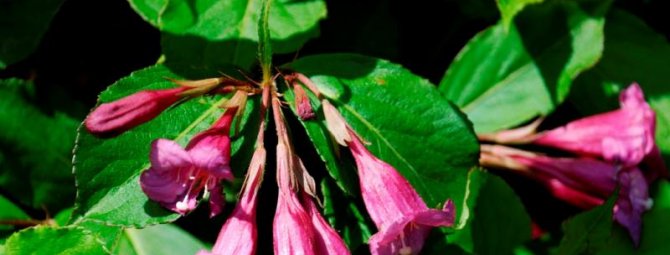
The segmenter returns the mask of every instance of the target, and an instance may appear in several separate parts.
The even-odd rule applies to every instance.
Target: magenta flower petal
[[[214,147],[219,144],[211,144],[208,146],[198,146],[194,147],[188,151],[189,155],[192,157],[195,167],[207,172],[207,174],[220,179],[233,180],[233,175],[230,166],[230,152],[222,148],[228,148],[230,147]],[[227,144],[230,145],[229,141]]]
[[[181,93],[189,89],[184,87],[161,90],[149,90],[141,91],[115,101],[102,104],[89,114],[84,123],[89,132],[100,137],[112,137],[120,134],[134,127],[150,120],[154,118],[181,98]]]
[[[315,245],[317,254],[330,255],[345,255],[350,253],[346,245],[342,239],[337,233],[325,220],[321,215],[311,197],[304,193],[303,194],[303,204],[305,204],[306,209],[314,227],[315,233]]]
[[[639,244],[641,232],[642,218],[642,214],[646,211],[651,208],[651,201],[648,194],[648,185],[643,175],[640,170],[636,168],[622,170],[619,176],[620,190],[618,199],[615,206],[614,215],[615,220],[627,229],[631,238],[636,246]]]
[[[176,203],[188,192],[188,188],[190,184],[189,173],[191,170],[191,159],[187,152],[183,150],[180,146],[172,141],[164,139],[158,139],[152,143],[151,157],[152,167],[148,170],[143,172],[140,177],[141,186],[146,195],[153,200],[158,202],[171,209],[177,211]]]
[[[655,129],[655,114],[648,104],[644,101],[644,96],[640,87],[636,84],[633,84],[621,93],[620,98],[621,109],[587,117],[571,122],[564,126],[540,134],[533,143],[567,150],[582,155],[601,157],[610,162],[620,163],[628,167],[637,165],[651,152],[655,145],[654,137]]]
[[[140,181],[141,187],[148,197],[160,203],[167,208],[181,214],[185,214],[193,210],[197,205],[197,198],[205,187],[210,193],[210,216],[214,216],[221,212],[224,202],[220,181],[224,179],[232,180],[233,176],[229,165],[230,161],[230,149],[229,128],[237,108],[229,108],[221,118],[209,129],[195,136],[184,151],[176,142],[163,139],[159,139],[153,143],[151,154],[151,168],[141,174]]]
[[[303,254],[307,255],[318,254],[316,251],[315,232],[307,212],[303,209],[294,193],[282,193],[280,190],[273,226],[274,254],[279,255],[284,255]]]
[[[419,254],[432,227],[449,226],[453,224],[455,215],[454,206],[452,201],[448,200],[445,205],[443,210],[429,209],[422,211],[418,211],[411,215],[406,215],[393,222],[386,228],[381,230],[370,238],[370,250],[373,255],[417,254]]]
[[[555,158],[543,156],[528,157],[521,155],[513,155],[512,158],[534,170],[535,178],[541,181],[547,183],[548,180],[557,180],[561,183],[574,189],[578,190],[601,197],[608,197],[617,185],[617,177],[618,167],[613,164],[589,158]]]
[[[221,255],[252,255],[256,253],[257,237],[256,218],[257,198],[258,190],[260,186],[266,157],[266,151],[261,147],[255,151],[252,158],[241,196],[232,214],[226,221],[220,231],[211,253],[204,253],[202,254]]]
[[[549,179],[544,181],[544,185],[548,188],[552,195],[557,198],[575,206],[586,209],[592,208],[602,204],[605,200],[603,198],[597,197],[579,190],[573,188],[564,184],[558,179]]]

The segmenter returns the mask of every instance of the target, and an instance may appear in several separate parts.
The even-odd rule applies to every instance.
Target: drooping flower
[[[644,162],[649,163],[651,169],[647,174],[650,181],[659,176],[666,176],[667,172],[661,158],[660,153],[655,143],[655,113],[646,102],[642,91],[638,84],[634,83],[621,92],[619,99],[620,103],[620,109],[575,120],[562,127],[540,133],[534,140],[534,144],[563,149],[581,155],[595,157],[601,157],[609,162],[620,164],[626,167],[632,167]]]
[[[255,151],[250,164],[242,194],[232,214],[224,224],[213,247],[211,252],[201,251],[197,255],[251,255],[255,254],[257,246],[256,210],[257,204],[257,194],[262,178],[266,155],[265,149],[261,147]]]
[[[315,254],[315,232],[310,219],[307,213],[302,206],[298,198],[293,189],[295,182],[292,171],[293,167],[292,156],[289,154],[288,149],[284,142],[280,141],[277,146],[277,183],[279,190],[277,206],[273,224],[274,253],[278,255],[303,254]]]
[[[277,150],[277,184],[279,189],[277,207],[273,224],[274,250],[275,254],[280,255],[305,254],[346,255],[350,254],[343,241],[321,216],[313,202],[311,196],[315,196],[314,180],[307,172],[299,157],[295,153],[292,148],[281,109],[280,101],[275,97],[272,102],[273,115],[275,121],[278,139]]]
[[[447,226],[453,226],[455,209],[452,200],[446,201],[442,210],[428,208],[425,203],[407,180],[403,177],[390,165],[377,158],[368,151],[356,135],[350,132],[352,139],[348,144],[355,159],[360,180],[361,191],[367,210],[379,231],[371,237],[369,242],[372,255],[419,254],[432,227]]]
[[[338,143],[349,147],[356,163],[362,196],[368,212],[379,231],[369,239],[370,252],[374,255],[419,254],[432,227],[453,226],[455,211],[453,202],[448,198],[441,210],[429,208],[408,181],[392,166],[376,157],[367,149],[358,136],[348,125],[337,109],[324,98],[322,105],[328,130]]]
[[[186,87],[179,87],[170,89],[141,91],[115,101],[102,104],[89,114],[84,123],[89,132],[100,137],[113,137],[154,118],[177,101],[182,98],[182,94],[190,88]]]
[[[498,145],[482,145],[482,155],[480,162],[483,166],[509,169],[518,171],[531,178],[545,185],[555,197],[571,204],[585,209],[589,209],[602,204],[613,193],[618,185],[620,189],[614,212],[614,219],[627,229],[634,242],[639,243],[641,220],[642,213],[651,208],[651,200],[648,195],[648,184],[640,170],[636,167],[626,167],[622,168],[612,163],[590,158],[555,158]]]
[[[316,205],[311,197],[305,193],[303,193],[302,200],[304,207],[305,207],[310,218],[315,231],[315,245],[318,252],[317,254],[350,254],[343,240],[331,226],[324,219],[319,212]]]
[[[186,214],[195,208],[198,196],[205,187],[210,194],[210,216],[214,216],[221,211],[224,201],[220,184],[221,180],[232,180],[233,176],[229,165],[230,161],[230,139],[229,134],[232,121],[237,111],[237,107],[232,107],[227,109],[223,116],[209,129],[193,137],[185,149],[173,141],[165,139],[159,139],[153,142],[150,158],[152,167],[142,173],[140,180],[141,187],[147,196],[167,208],[181,214]]]

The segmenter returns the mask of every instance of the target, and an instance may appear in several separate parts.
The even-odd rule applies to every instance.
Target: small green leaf
[[[75,193],[74,184],[74,179],[71,172],[71,153],[74,143],[78,121],[58,112],[51,114],[43,113],[34,103],[34,91],[32,82],[15,79],[0,80],[0,137],[0,187],[23,203],[32,207],[39,208],[43,206],[52,211],[57,211],[71,205]]]
[[[473,122],[476,132],[489,132],[517,125],[534,117],[551,112],[565,97],[569,91],[572,81],[578,74],[594,65],[602,55],[604,16],[610,1],[602,1],[597,4],[586,5],[579,1],[552,1],[544,4],[527,6],[517,17],[515,24],[505,31],[503,24],[496,25],[475,36],[461,51],[449,68],[440,84],[440,90],[463,110]]]
[[[201,242],[185,231],[171,224],[151,226],[143,229],[133,229],[131,228],[125,229],[117,247],[114,249],[113,254],[124,255],[155,255],[153,254],[170,255],[195,254],[200,250],[206,249]]]
[[[16,233],[9,238],[5,244],[5,254],[10,255],[51,255],[49,254],[87,255],[108,254],[103,248],[102,243],[91,233],[79,227],[57,227],[37,226],[39,227],[30,228]]]
[[[358,55],[344,54],[330,54],[302,58],[293,63],[289,67],[310,77],[319,89],[341,88],[342,92],[335,98],[330,98],[354,130],[368,143],[370,151],[393,166],[408,179],[430,207],[441,205],[450,197],[457,205],[462,203],[468,171],[477,164],[479,147],[470,125],[461,113],[439,94],[434,85],[398,65],[382,60]],[[324,154],[339,155],[333,151],[336,147],[317,144],[316,148],[325,160]],[[318,138],[307,130],[314,142],[324,142],[322,138]],[[332,176],[339,176],[343,174],[331,172],[344,170],[329,168]],[[319,119],[309,121],[324,122],[323,117]],[[329,133],[324,130],[319,136]],[[334,166],[327,162],[328,167]]]
[[[574,254],[593,254],[606,246],[611,235],[613,222],[612,219],[613,209],[618,197],[618,191],[615,191],[613,195],[602,205],[588,211],[580,214],[570,219],[563,223],[563,229],[564,235],[559,247],[559,254],[563,255]]]
[[[25,220],[30,219],[30,216],[28,215],[16,205],[4,197],[5,196],[0,195],[0,239],[4,239],[13,231],[14,227],[9,225],[3,225],[2,221],[15,220]]]
[[[219,66],[225,63],[237,65],[246,68],[250,67],[257,58],[255,51],[259,36],[257,25],[261,12],[263,0],[206,0],[194,2],[190,0],[155,1],[151,0],[129,0],[132,6],[143,18],[163,32],[162,46],[167,62],[177,63],[181,62],[209,66]],[[276,53],[288,53],[297,50],[308,40],[318,35],[318,21],[326,17],[326,6],[323,0],[297,1],[293,0],[275,0],[269,12],[269,34],[273,38],[272,47]]]
[[[27,57],[36,49],[43,35],[48,28],[51,20],[58,10],[64,0],[22,0],[18,1],[3,1],[0,10],[0,70]]]
[[[366,215],[364,206],[360,205],[360,201],[355,202],[354,198],[347,196],[340,190],[336,188],[332,180],[328,178],[324,178],[321,183],[321,189],[324,198],[323,202],[324,206],[324,216],[330,224],[342,237],[351,251],[355,251],[364,247],[372,233],[375,229],[370,220]]]
[[[528,5],[541,3],[545,0],[496,0],[497,5],[501,15],[502,23],[505,29],[509,29],[510,26],[514,19],[514,17]]]
[[[78,192],[73,220],[77,222],[88,220],[98,221],[103,224],[130,227],[142,227],[147,225],[172,221],[178,218],[178,215],[162,208],[159,204],[150,201],[140,188],[139,181],[140,173],[149,167],[150,142],[159,138],[171,139],[184,145],[197,133],[206,129],[223,114],[224,109],[219,107],[225,99],[218,97],[200,97],[178,105],[165,111],[155,119],[112,139],[99,139],[88,133],[84,127],[80,129],[75,152],[74,168]],[[133,73],[129,76],[118,81],[101,94],[99,98],[100,102],[109,102],[145,89],[158,89],[175,87],[174,83],[167,81],[164,77],[179,79],[199,79],[219,76],[218,71],[193,69],[184,67],[180,69],[170,69],[160,64]],[[255,136],[258,130],[257,114],[253,114],[257,100],[250,100],[240,126],[243,130],[240,136],[233,139],[231,152],[233,156],[231,166],[238,177],[244,171],[252,153]]]
[[[666,162],[670,162],[670,112],[670,78],[668,71],[670,67],[670,45],[665,37],[648,27],[642,20],[620,10],[610,12],[605,29],[605,48],[602,59],[592,70],[581,75],[575,82],[574,90],[570,93],[569,100],[582,112],[588,115],[612,110],[619,108],[618,97],[619,92],[634,82],[638,82],[642,88],[649,103],[656,113],[656,142],[664,155]]]

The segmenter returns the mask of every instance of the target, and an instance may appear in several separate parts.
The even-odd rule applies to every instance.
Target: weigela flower
[[[621,167],[609,162],[591,158],[554,158],[498,145],[482,145],[482,153],[481,162],[484,166],[510,169],[515,170],[545,185],[555,197],[571,204],[585,209],[589,209],[602,204],[613,193],[617,186],[620,187],[618,198],[614,210],[614,219],[627,229],[634,242],[639,244],[640,232],[642,223],[641,219],[642,213],[651,208],[652,203],[648,193],[648,184],[639,168],[635,167]]]
[[[149,90],[141,91],[115,101],[102,104],[89,114],[84,123],[90,133],[100,137],[113,137],[150,120],[157,116],[166,109],[182,98],[182,93],[190,89],[187,87],[178,87],[178,88],[158,90]]]
[[[243,189],[242,194],[231,216],[227,219],[222,228],[213,247],[211,252],[204,251],[200,251],[198,255],[252,255],[256,253],[257,237],[256,217],[257,199],[257,194],[262,178],[263,170],[266,158],[266,153],[264,148],[260,146],[255,152],[252,158]]]
[[[173,141],[164,139],[159,139],[153,142],[150,158],[151,166],[148,170],[143,172],[140,179],[141,186],[146,195],[153,200],[158,202],[167,208],[183,215],[195,209],[198,196],[205,187],[210,194],[210,217],[221,212],[224,201],[220,184],[221,180],[232,180],[233,176],[229,165],[230,161],[230,127],[237,110],[236,106],[227,109],[223,116],[209,129],[193,137],[185,149]]]
[[[360,180],[361,191],[367,210],[379,231],[371,237],[369,243],[372,254],[381,255],[406,254],[419,254],[432,227],[447,226],[453,226],[455,209],[452,200],[446,201],[442,210],[428,208],[422,199],[407,180],[403,177],[390,165],[372,155],[354,133],[350,132],[352,139],[348,144],[355,159]]]
[[[621,92],[619,99],[620,103],[620,109],[575,120],[562,127],[540,133],[534,140],[534,144],[557,148],[572,152],[583,156],[600,157],[607,161],[626,167],[633,167],[642,163],[646,164],[651,168],[646,173],[650,182],[658,177],[667,175],[667,171],[661,158],[660,153],[655,143],[655,113],[646,102],[642,91],[638,84],[634,83]]]
[[[373,255],[419,254],[431,228],[442,226],[453,226],[455,210],[452,200],[447,200],[441,210],[429,208],[408,181],[393,167],[370,153],[355,132],[349,128],[344,119],[337,110],[326,100],[322,100],[322,105],[328,128],[338,143],[349,147],[355,160],[358,171],[362,196],[367,210],[379,231],[369,239],[370,250]]]
[[[343,241],[331,227],[327,224],[318,211],[311,198],[306,192],[300,190],[301,200],[292,188],[300,186],[294,177],[295,169],[300,169],[301,164],[288,150],[287,146],[280,142],[277,147],[277,181],[279,188],[277,207],[273,224],[274,248],[275,254],[281,255],[304,254],[310,254],[343,255],[350,254]]]

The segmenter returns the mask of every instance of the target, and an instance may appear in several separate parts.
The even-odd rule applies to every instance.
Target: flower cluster
[[[600,205],[619,186],[619,193],[614,210],[614,219],[627,229],[635,244],[639,244],[641,229],[641,215],[653,205],[648,193],[648,186],[659,177],[667,177],[667,171],[655,141],[655,114],[645,100],[641,89],[637,84],[633,84],[619,94],[620,109],[575,120],[562,127],[535,134],[535,128],[539,125],[539,121],[526,127],[479,136],[482,141],[500,143],[496,145],[483,144],[480,162],[485,166],[512,170],[532,178],[545,185],[554,196],[571,204],[586,209]],[[524,144],[526,143],[562,150],[575,155],[571,157],[552,157],[535,152],[520,150],[499,144]]]
[[[201,193],[209,193],[210,217],[222,212],[224,201],[220,182],[233,179],[230,163],[231,145],[230,132],[235,118],[246,103],[247,96],[261,94],[260,120],[256,146],[236,207],[224,224],[211,251],[201,251],[197,254],[255,254],[257,241],[256,217],[257,197],[263,177],[266,160],[264,138],[266,113],[271,109],[278,140],[276,148],[276,178],[279,191],[273,226],[275,254],[350,254],[343,240],[321,215],[317,206],[315,184],[293,147],[282,109],[282,102],[273,80],[254,84],[227,78],[215,78],[196,81],[173,81],[181,87],[171,89],[139,92],[124,98],[101,105],[88,116],[84,126],[93,134],[102,137],[116,136],[157,116],[175,103],[208,93],[236,93],[224,106],[225,112],[210,128],[194,136],[184,148],[174,141],[160,138],[152,142],[150,157],[151,167],[141,174],[140,183],[143,191],[150,199],[173,211],[184,215],[195,209]],[[298,116],[304,120],[315,119],[315,114],[304,86],[320,100],[327,127],[334,139],[341,145],[349,148],[355,160],[360,180],[361,194],[367,210],[379,231],[370,238],[370,252],[376,255],[419,254],[431,228],[453,225],[455,209],[452,200],[447,200],[441,209],[429,208],[410,184],[397,170],[368,151],[361,137],[353,130],[335,107],[320,94],[316,86],[304,74],[292,73],[284,76],[286,83],[293,89]]]

